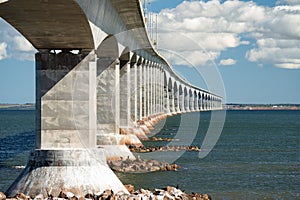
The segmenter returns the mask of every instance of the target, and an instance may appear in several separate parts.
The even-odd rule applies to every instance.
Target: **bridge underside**
[[[36,49],[77,49],[90,50],[94,49],[94,44],[92,34],[87,17],[78,4],[72,0],[68,0],[60,1],[62,0],[41,1],[31,0],[21,1],[11,0],[0,4],[0,9],[1,17],[3,18],[14,27],[30,41]]]

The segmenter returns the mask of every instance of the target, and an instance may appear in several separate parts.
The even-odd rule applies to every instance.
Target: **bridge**
[[[21,192],[30,195],[35,195],[41,193],[46,195],[58,193],[62,188],[67,189],[76,194],[81,194],[88,191],[102,191],[109,188],[116,192],[121,190],[128,192],[115,174],[111,171],[106,163],[106,159],[135,158],[126,145],[134,145],[141,146],[143,140],[147,140],[147,135],[156,123],[167,116],[189,112],[207,111],[221,109],[222,97],[192,85],[180,77],[154,47],[148,35],[140,0],[38,0],[0,0],[0,16],[14,27],[31,42],[38,51],[35,56],[36,66],[36,149],[32,151],[26,168],[8,190],[7,195],[12,196]]]

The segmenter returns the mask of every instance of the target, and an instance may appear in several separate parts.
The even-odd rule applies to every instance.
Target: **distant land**
[[[227,110],[300,110],[300,104],[234,104],[233,103],[229,104],[223,105],[223,108]]]
[[[231,103],[223,105],[223,108],[227,110],[300,110],[300,104],[240,104]],[[34,103],[18,104],[1,104],[0,102],[0,110],[35,110],[35,105]]]
[[[0,110],[35,110],[35,105],[34,103],[18,104],[1,104],[0,102]]]

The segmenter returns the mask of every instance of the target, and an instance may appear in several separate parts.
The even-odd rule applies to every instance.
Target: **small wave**
[[[21,165],[15,165],[17,166],[12,166],[12,168],[17,169],[24,169],[26,167]]]

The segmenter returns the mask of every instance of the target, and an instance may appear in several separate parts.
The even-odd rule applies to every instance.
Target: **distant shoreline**
[[[35,104],[33,103],[28,103],[24,104],[0,104],[0,110],[35,110]]]
[[[263,110],[300,110],[300,104],[227,104],[222,107],[226,110]]]

